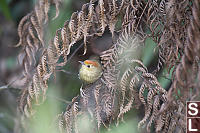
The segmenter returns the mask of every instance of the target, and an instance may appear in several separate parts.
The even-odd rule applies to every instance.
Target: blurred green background
[[[46,101],[43,106],[40,107],[37,115],[37,119],[30,124],[32,130],[27,132],[36,133],[55,133],[57,130],[48,128],[54,119],[56,119],[56,115],[64,111],[66,107],[74,96],[78,95],[81,84],[78,78],[78,73],[79,67],[78,61],[87,59],[91,55],[95,54],[96,49],[101,51],[107,49],[109,45],[104,45],[110,42],[111,35],[109,32],[104,34],[104,37],[101,37],[94,41],[88,46],[90,47],[86,55],[83,57],[83,48],[81,48],[71,60],[62,69],[67,72],[62,72],[60,71],[56,73],[56,80],[52,79],[49,83],[49,88]],[[17,56],[20,51],[20,47],[18,48],[12,47],[16,45],[19,39],[17,33],[17,27],[21,18],[31,11],[34,6],[35,0],[0,0],[0,86],[6,85],[15,79],[16,79],[22,68],[18,65],[17,60]],[[15,88],[7,87],[9,88],[0,87],[0,133],[17,133],[19,130],[19,121],[16,119],[19,117],[16,108],[17,108],[18,100],[21,90],[20,88]],[[71,15],[75,11],[79,11],[84,3],[88,2],[88,0],[63,0],[62,8],[61,8],[59,17],[53,21],[50,22],[46,34],[45,38],[53,38],[57,29],[63,26],[65,20],[69,20]],[[111,128],[114,130],[108,131],[104,130],[104,132],[121,133],[129,133],[144,132],[142,131],[138,131],[137,126],[138,121],[143,117],[144,112],[133,109],[128,113],[126,114],[124,119],[126,122],[121,124],[117,129],[114,125]],[[143,63],[147,66],[150,71],[155,69],[157,65],[158,51],[156,51],[156,45],[152,39],[148,38],[145,42],[145,46],[144,51],[142,58]],[[169,87],[170,81],[169,79],[171,74],[169,74],[167,78],[163,76],[168,73],[166,69],[163,69],[159,74],[159,81],[163,87],[167,89]],[[51,7],[49,14],[51,18],[55,15],[55,8]],[[72,47],[72,52],[78,47],[76,46]]]

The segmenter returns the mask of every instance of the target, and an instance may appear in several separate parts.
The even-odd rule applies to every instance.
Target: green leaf
[[[151,39],[153,38],[148,38],[145,40],[145,44],[144,53],[142,58],[144,65],[148,66],[155,57],[156,54],[158,52],[154,50],[156,46],[156,43]]]
[[[0,0],[0,9],[3,13],[5,17],[9,20],[12,18],[11,15],[9,7],[7,2],[5,1],[7,0]]]

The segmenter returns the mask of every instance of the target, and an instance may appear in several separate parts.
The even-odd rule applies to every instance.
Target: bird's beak
[[[84,65],[84,62],[82,61],[77,61],[80,63],[83,65]]]

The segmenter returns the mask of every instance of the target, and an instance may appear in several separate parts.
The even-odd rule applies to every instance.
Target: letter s
[[[188,111],[189,115],[192,115],[193,116],[198,114],[198,109],[197,109],[198,106],[197,103],[189,103],[189,105],[188,106],[190,110]],[[194,111],[194,113],[191,112],[190,110],[193,110]],[[193,106],[195,106],[194,108]],[[192,105],[194,105],[192,106]],[[195,107],[196,107],[196,108]]]

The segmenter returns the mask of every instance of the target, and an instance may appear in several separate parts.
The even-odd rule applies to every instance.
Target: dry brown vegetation
[[[100,0],[92,0],[88,3],[83,5],[81,11],[74,12],[69,20],[66,21],[63,27],[57,30],[54,39],[44,40],[45,26],[52,20],[48,19],[48,13],[51,5],[56,6],[56,14],[55,19],[59,14],[59,5],[63,2],[59,0],[39,0],[33,11],[25,16],[21,21],[18,28],[18,33],[20,40],[17,46],[21,46],[21,51],[19,59],[23,68],[24,84],[19,106],[21,112],[25,118],[31,119],[36,111],[35,106],[40,106],[45,100],[48,87],[48,81],[52,75],[55,75],[56,67],[63,66],[67,63],[71,49],[79,41],[83,42],[84,46],[83,56],[87,51],[87,43],[90,38],[102,36],[106,30],[111,32],[113,40],[112,47],[100,53],[100,59],[103,66],[104,73],[100,79],[94,83],[80,88],[80,94],[72,100],[72,102],[59,117],[59,127],[62,132],[79,132],[77,119],[84,114],[89,114],[92,120],[96,122],[96,130],[100,130],[101,126],[109,127],[111,123],[118,123],[122,119],[124,114],[134,108],[144,107],[145,113],[143,118],[138,124],[139,129],[145,125],[147,132],[174,132],[185,132],[185,100],[199,100],[200,76],[200,0]],[[150,72],[142,62],[139,54],[144,47],[144,42],[148,37],[152,38],[157,45],[157,49],[159,54],[157,67],[154,71]],[[169,72],[173,70],[172,77],[172,83],[169,88],[162,88],[157,79],[158,74],[165,66]]]

